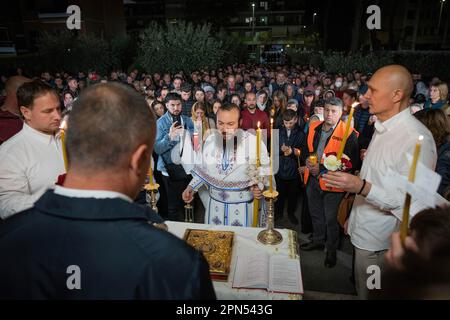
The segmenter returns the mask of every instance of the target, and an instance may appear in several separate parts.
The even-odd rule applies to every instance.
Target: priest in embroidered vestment
[[[217,113],[217,130],[213,130],[203,145],[202,151],[191,173],[193,178],[183,195],[183,200],[191,203],[195,192],[205,190],[209,193],[206,198],[202,197],[205,207],[205,223],[209,224],[252,227],[253,221],[253,208],[254,198],[260,199],[260,205],[257,225],[265,226],[266,212],[262,192],[268,182],[264,175],[268,168],[270,162],[265,144],[261,140],[260,155],[261,169],[256,169],[257,152],[256,147],[257,140],[254,134],[239,129],[240,119],[240,108],[233,104],[227,104],[219,109]]]

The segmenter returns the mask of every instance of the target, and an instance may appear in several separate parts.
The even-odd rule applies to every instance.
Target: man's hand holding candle
[[[255,199],[261,199],[262,197],[262,192],[257,185],[253,185],[255,186],[250,187],[250,191],[252,192]]]
[[[337,171],[333,172],[329,170],[323,177],[327,187],[332,187],[342,189],[347,192],[358,194],[365,196],[367,196],[370,191],[371,185],[368,181],[365,182],[357,176],[348,173]]]
[[[311,174],[316,177],[317,176],[319,175],[320,171],[319,165],[317,161],[315,164],[311,162],[309,158],[306,161],[306,165],[308,169],[309,169]]]

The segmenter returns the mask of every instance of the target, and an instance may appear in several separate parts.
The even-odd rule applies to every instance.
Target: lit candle
[[[312,166],[315,166],[316,165],[318,161],[318,157],[316,153],[312,153],[314,154],[310,154],[309,159],[310,162]]]
[[[407,193],[403,210],[403,214],[401,228],[401,238],[403,244],[408,233],[409,217],[411,201],[411,195]],[[416,144],[412,162],[412,164],[410,168],[408,181],[412,184],[415,180],[415,176],[422,143],[424,138],[423,136],[419,136],[418,140]]]
[[[257,125],[256,137],[257,137],[256,149],[257,163],[257,167],[261,166],[260,165],[260,151],[261,135],[260,122],[258,122]]]
[[[197,152],[200,146],[199,141],[199,136],[202,131],[202,124],[201,119],[200,121],[196,121],[194,125],[193,142],[194,150]]]
[[[294,153],[297,158],[298,166],[300,169],[300,162],[301,150],[297,148],[294,148]]]
[[[273,133],[273,123],[274,121],[272,117],[271,120],[270,127],[271,137],[270,156],[270,167],[269,186],[269,190],[271,194],[273,191],[273,180],[272,182],[273,174],[273,152],[274,154],[273,145],[274,136]]]
[[[260,166],[260,151],[261,135],[260,122],[258,122],[257,127],[258,127],[256,133],[256,158],[257,156],[256,163],[256,167],[259,168]],[[253,221],[252,225],[253,227],[257,227],[258,226],[259,206],[259,199],[254,199],[253,206]]]
[[[60,136],[61,140],[62,152],[64,163],[65,170],[67,173],[68,167],[68,162],[66,146],[65,141],[65,131],[67,126],[66,119],[63,119],[60,126]]]
[[[154,184],[153,181],[152,164],[152,161],[150,161],[150,165],[148,173],[149,180],[149,184],[152,185]]]
[[[297,148],[294,148],[294,152],[297,158],[298,166],[299,169],[301,166],[300,162],[301,150]],[[302,174],[300,174],[300,179],[302,183],[304,183],[304,179]]]
[[[359,104],[355,102],[351,107],[351,110],[348,118],[346,123],[346,127],[342,142],[341,141],[340,149],[337,155],[337,159],[340,160],[341,160],[348,137],[352,120],[353,119],[354,109]]]

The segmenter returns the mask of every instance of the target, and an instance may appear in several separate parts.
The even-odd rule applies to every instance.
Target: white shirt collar
[[[118,192],[103,190],[86,190],[67,188],[60,186],[56,186],[54,192],[56,194],[68,197],[75,198],[89,198],[104,199],[108,199],[119,198],[128,202],[132,203],[133,201],[131,198],[124,194]]]
[[[383,122],[382,122],[378,120],[375,122],[375,128],[379,133],[383,133],[390,130],[394,128],[406,118],[406,117],[411,116],[409,109],[410,108],[406,108],[406,109],[387,120]]]
[[[52,135],[46,134],[35,129],[30,126],[24,122],[23,125],[23,129],[26,134],[44,143],[49,144],[53,141],[56,140],[59,135]]]

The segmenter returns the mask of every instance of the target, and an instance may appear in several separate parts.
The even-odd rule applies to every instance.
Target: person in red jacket
[[[258,122],[262,130],[266,129],[270,136],[270,122],[266,112],[262,111],[257,107],[256,98],[256,94],[252,92],[248,92],[245,97],[245,102],[246,108],[241,111],[241,128],[244,130],[252,129],[256,130],[258,127]]]
[[[31,80],[22,76],[13,76],[7,81],[5,86],[6,96],[3,104],[0,108],[0,145],[7,140],[22,130],[23,125],[23,121],[19,110],[19,106],[17,100],[17,90],[22,84]]]

